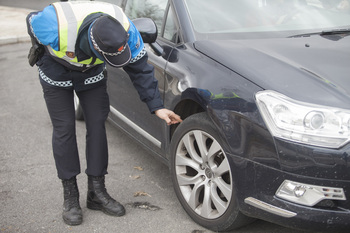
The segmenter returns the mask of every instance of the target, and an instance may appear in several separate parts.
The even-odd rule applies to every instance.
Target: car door
[[[110,97],[111,112],[110,119],[126,130],[130,134],[143,144],[159,154],[162,154],[162,146],[165,139],[166,124],[153,114],[150,114],[146,104],[141,101],[137,92],[127,74],[121,69],[114,69],[108,66],[108,90]],[[162,26],[164,14],[167,4],[167,0],[130,0],[128,1],[124,1],[125,13],[131,20],[137,18],[145,17],[152,18],[157,24],[158,28]],[[164,72],[166,64],[166,60],[161,57],[155,56],[152,52],[148,52],[149,57],[149,61],[155,68],[155,77],[158,81],[159,88],[162,98],[164,95]],[[150,46],[146,45],[146,49]]]

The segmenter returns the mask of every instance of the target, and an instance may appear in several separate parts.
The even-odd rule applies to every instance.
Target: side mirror
[[[156,41],[158,32],[157,29],[157,27],[153,20],[149,18],[139,18],[132,20],[132,21],[140,33],[144,43],[153,43]]]
[[[164,51],[160,45],[156,43],[157,36],[158,32],[157,27],[153,20],[149,18],[139,18],[132,20],[132,21],[140,33],[144,43],[149,43],[151,47],[157,56],[162,56]]]

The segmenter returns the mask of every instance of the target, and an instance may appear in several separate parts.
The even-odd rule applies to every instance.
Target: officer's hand
[[[155,114],[161,119],[165,120],[167,124],[167,125],[176,124],[182,122],[181,117],[173,112],[174,111],[169,110],[164,108],[165,109],[160,109],[155,111]]]

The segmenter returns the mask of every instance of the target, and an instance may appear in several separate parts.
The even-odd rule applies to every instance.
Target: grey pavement
[[[30,38],[27,32],[25,19],[29,12],[34,10],[29,9],[9,7],[5,6],[0,6],[0,13],[1,17],[0,26],[0,45],[16,43],[25,42],[30,41]]]

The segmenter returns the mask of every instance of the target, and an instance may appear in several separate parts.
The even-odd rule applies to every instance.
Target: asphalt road
[[[167,167],[153,158],[150,154],[133,141],[121,131],[115,128],[107,122],[107,131],[110,155],[109,173],[106,177],[107,189],[112,196],[126,206],[127,214],[119,218],[108,216],[98,211],[91,211],[86,208],[86,176],[83,171],[78,177],[78,182],[81,196],[80,200],[84,216],[84,221],[82,225],[74,227],[64,225],[61,215],[63,199],[61,182],[57,177],[51,149],[51,124],[44,102],[36,68],[29,67],[27,60],[27,53],[30,45],[27,43],[0,46],[0,176],[0,232],[72,232],[82,233],[97,232],[101,233],[118,232],[139,232],[146,233],[160,232],[203,233],[211,232],[193,222],[183,210],[174,193]],[[241,233],[302,233],[298,231],[262,221],[257,221],[234,232]],[[39,9],[52,1],[42,0],[23,1],[19,0],[0,0],[0,5],[17,6],[24,8]],[[85,167],[84,151],[85,143],[85,129],[84,122],[77,122],[77,133],[81,162],[82,172]],[[143,192],[144,196],[134,196]]]

